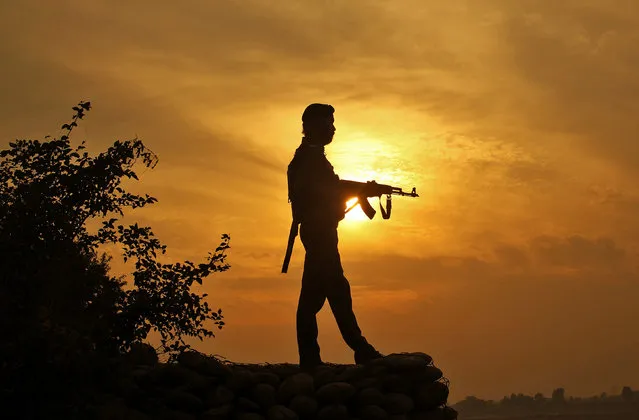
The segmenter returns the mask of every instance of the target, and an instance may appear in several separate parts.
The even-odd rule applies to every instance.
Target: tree
[[[4,356],[0,376],[6,379],[25,376],[25,366],[56,366],[66,373],[83,355],[97,353],[108,355],[118,354],[145,340],[151,331],[159,333],[162,351],[173,357],[188,347],[184,338],[191,337],[201,339],[214,336],[212,327],[223,328],[222,309],[213,310],[205,300],[207,295],[193,292],[194,283],[201,284],[211,273],[227,271],[226,258],[230,237],[224,234],[218,247],[201,263],[185,262],[166,265],[158,261],[158,255],[165,254],[167,248],[154,235],[150,227],[117,224],[126,209],[140,208],[157,202],[153,196],[132,194],[123,188],[123,180],[139,180],[133,166],[140,164],[153,169],[158,162],[157,156],[138,139],[115,142],[104,152],[92,157],[85,150],[85,141],[75,148],[70,145],[70,134],[91,107],[90,102],[80,102],[70,123],[62,125],[63,135],[56,139],[36,140],[19,140],[9,143],[9,148],[0,152],[0,307],[2,312],[0,350]],[[111,257],[99,251],[104,244],[119,245],[124,259],[134,262],[131,285],[123,277],[115,278],[109,274]],[[88,224],[98,222],[99,229],[90,232]]]
[[[565,389],[563,388],[558,388],[554,390],[553,390],[552,394],[551,399],[553,403],[558,403],[562,404],[565,403]]]
[[[634,393],[632,389],[628,386],[624,386],[622,389],[621,396],[624,401],[629,402],[633,401],[634,399]]]

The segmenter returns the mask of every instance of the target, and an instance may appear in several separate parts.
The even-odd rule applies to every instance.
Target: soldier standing
[[[346,199],[353,194],[335,173],[333,167],[325,156],[324,147],[331,143],[336,130],[334,124],[334,109],[331,105],[314,103],[308,106],[302,114],[303,134],[302,141],[288,167],[287,171],[289,200],[292,206],[294,228],[296,233],[298,222],[301,240],[306,251],[301,289],[296,317],[300,368],[311,369],[322,364],[318,342],[318,327],[316,317],[327,299],[331,308],[344,341],[354,352],[355,364],[362,364],[383,356],[363,337],[353,311],[350,285],[344,274],[338,250],[337,224],[345,217]]]

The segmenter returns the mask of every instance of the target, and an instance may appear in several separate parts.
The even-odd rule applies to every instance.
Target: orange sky
[[[169,248],[170,260],[200,260],[218,244],[221,233],[231,234],[230,271],[210,278],[205,287],[212,305],[225,311],[227,328],[196,348],[240,362],[297,362],[294,319],[304,251],[298,241],[288,275],[279,274],[290,222],[285,171],[300,138],[302,110],[310,102],[326,102],[335,106],[337,134],[327,153],[340,177],[417,187],[420,199],[394,199],[393,219],[368,221],[355,211],[339,227],[343,263],[352,287],[356,311],[363,332],[382,352],[425,351],[451,380],[451,401],[471,394],[488,399],[512,393],[549,392],[563,385],[570,396],[619,391],[624,384],[639,388],[638,298],[639,200],[639,75],[639,3],[631,1],[433,0],[268,1],[264,0],[206,1],[24,0],[0,4],[0,131],[3,141],[54,134],[79,100],[91,100],[94,108],[75,134],[74,142],[86,138],[92,151],[101,151],[115,140],[139,136],[161,159],[155,170],[145,172],[138,187],[160,199],[158,204],[135,214],[137,220],[150,226]],[[325,361],[352,363],[327,306],[320,315],[320,341]]]

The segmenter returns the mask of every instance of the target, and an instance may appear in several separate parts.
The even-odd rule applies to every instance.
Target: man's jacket
[[[334,169],[324,154],[324,147],[311,145],[303,140],[288,167],[287,173],[289,201],[291,202],[294,221],[304,224],[310,223],[331,226],[337,226],[338,222],[344,218],[345,204],[344,198],[339,185],[339,177],[335,174]]]

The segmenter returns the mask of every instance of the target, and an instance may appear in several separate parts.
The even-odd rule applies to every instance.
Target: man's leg
[[[326,299],[326,295],[321,276],[321,268],[314,264],[311,257],[306,256],[304,266],[304,271],[302,279],[302,284],[296,317],[297,321],[297,334],[298,348],[300,359],[300,366],[305,367],[312,367],[321,363],[320,348],[317,340],[318,336],[317,314],[321,309]]]
[[[341,268],[332,276],[330,284],[327,289],[327,297],[338,326],[344,340],[348,346],[356,352],[369,351],[374,348],[367,342],[358,325],[352,306],[352,299],[350,285],[348,281],[345,277]]]

